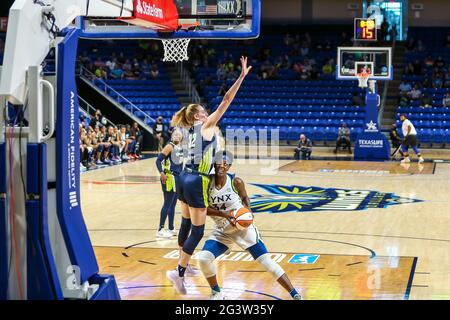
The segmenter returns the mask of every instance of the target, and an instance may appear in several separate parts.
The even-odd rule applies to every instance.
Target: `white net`
[[[368,82],[369,76],[371,74],[364,72],[357,74],[357,78],[359,83],[359,87],[364,88],[366,88],[368,86]]]
[[[189,43],[191,39],[187,38],[182,38],[178,39],[162,39],[163,44],[164,48],[164,55],[163,62],[180,62],[189,60],[188,53],[188,49]]]

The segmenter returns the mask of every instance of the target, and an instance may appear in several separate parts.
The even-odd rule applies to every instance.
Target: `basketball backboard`
[[[357,80],[357,75],[361,70],[359,69],[366,68],[371,70],[369,79],[378,80],[392,80],[393,76],[393,72],[391,51],[391,47],[338,47],[336,73],[337,79],[342,79]]]
[[[145,27],[145,22],[141,24],[130,21],[133,19],[113,19],[101,17],[92,17],[79,19],[77,23],[81,31],[80,37],[85,38],[143,38],[158,39],[167,37],[174,38],[248,39],[258,37],[260,30],[260,0],[171,0],[176,7],[179,30],[170,34],[158,32],[163,30],[156,26]],[[164,16],[164,7],[161,11],[157,5],[158,0],[133,0],[135,8],[140,8],[140,12],[146,11],[157,12],[162,11],[158,14]]]

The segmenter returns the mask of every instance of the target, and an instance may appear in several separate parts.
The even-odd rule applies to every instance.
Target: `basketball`
[[[240,208],[233,211],[233,215],[235,219],[235,224],[236,228],[240,230],[244,230],[248,228],[249,226],[253,224],[253,218],[254,218],[253,214],[249,209],[245,207]]]

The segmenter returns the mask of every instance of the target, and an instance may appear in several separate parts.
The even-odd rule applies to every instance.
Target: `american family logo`
[[[72,90],[70,93],[70,140],[68,144],[68,178],[69,192],[69,196],[70,210],[74,207],[78,206],[77,186],[77,180],[76,168],[77,170],[76,161],[76,152],[77,148],[75,148],[76,136],[78,133],[78,127],[75,126],[75,94]]]
[[[365,210],[369,208],[385,208],[389,206],[410,203],[422,202],[422,200],[400,197],[392,193],[384,193],[376,191],[364,190],[353,190],[329,188],[277,185],[252,184],[268,192],[268,194],[256,194],[251,197],[251,208],[254,213],[284,213],[289,212],[318,211],[348,211]]]

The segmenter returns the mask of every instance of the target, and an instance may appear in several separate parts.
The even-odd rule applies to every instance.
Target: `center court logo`
[[[315,211],[350,211],[365,210],[369,208],[385,208],[389,206],[410,203],[422,202],[422,200],[400,197],[392,193],[384,193],[376,191],[364,190],[353,190],[329,188],[294,186],[276,185],[252,184],[268,192],[268,194],[256,194],[251,197],[251,208],[254,213],[281,213],[292,212]]]

